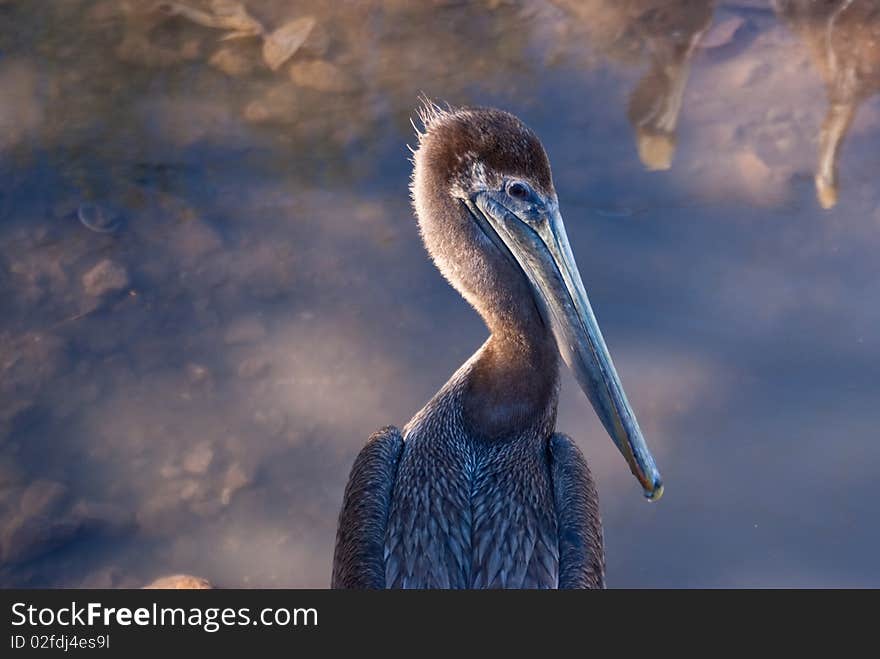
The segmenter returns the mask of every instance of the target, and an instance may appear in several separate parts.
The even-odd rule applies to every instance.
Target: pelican
[[[561,354],[650,500],[661,497],[662,481],[614,367],[589,302],[567,238],[546,152],[536,135],[516,117],[500,110],[479,108],[443,109],[428,103],[422,110],[411,189],[423,243],[442,274],[484,319],[491,336],[402,430],[389,426],[376,432],[357,456],[346,487],[338,525],[332,579],[334,588],[604,588],[603,537],[596,489],[587,463],[574,441],[555,431]]]

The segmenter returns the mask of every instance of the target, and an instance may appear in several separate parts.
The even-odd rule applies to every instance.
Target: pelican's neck
[[[487,441],[509,441],[529,435],[541,439],[549,435],[555,426],[559,381],[558,353],[551,331],[540,322],[501,327],[495,323],[493,333],[477,355],[467,380],[463,405],[464,418],[473,435]]]
[[[429,167],[420,165],[426,157],[421,148],[417,154],[413,188],[416,210],[425,246],[437,266],[450,283],[480,314],[492,334],[490,338],[457,374],[461,378],[454,378],[454,388],[469,434],[492,442],[535,432],[536,427],[549,433],[555,423],[558,382],[558,352],[550,329],[545,323],[532,286],[516,260],[485,233],[458,198],[451,196],[442,176]]]

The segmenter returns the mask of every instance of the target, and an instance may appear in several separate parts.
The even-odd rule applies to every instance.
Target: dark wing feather
[[[557,433],[552,436],[550,443],[551,474],[558,526],[559,548],[559,589],[605,588],[603,535],[599,512],[597,492],[587,463],[577,445],[566,435]]]
[[[388,426],[376,432],[361,451],[355,461],[347,484],[339,519],[333,565],[332,588],[344,589],[385,589],[384,541],[392,493],[399,459],[403,445],[401,433],[396,427]]]

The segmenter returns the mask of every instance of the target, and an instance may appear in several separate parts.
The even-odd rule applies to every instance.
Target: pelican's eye
[[[526,184],[518,181],[516,181],[508,184],[506,191],[511,198],[518,200],[527,200],[531,195],[531,191]]]

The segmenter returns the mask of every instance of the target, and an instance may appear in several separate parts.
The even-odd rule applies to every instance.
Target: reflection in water
[[[629,100],[628,117],[635,133],[640,159],[648,170],[665,170],[671,167],[676,145],[676,129],[693,56],[698,43],[711,22],[715,1],[709,0],[553,0],[556,4],[568,10],[589,34],[591,45],[624,61],[647,59],[649,68],[632,91]]]
[[[874,0],[829,0],[818,2],[807,0],[775,0],[774,4],[778,13],[808,46],[814,63],[825,82],[829,107],[822,126],[819,147],[819,160],[815,177],[817,196],[823,208],[830,209],[837,203],[839,191],[838,168],[841,146],[861,104],[871,96],[880,92],[880,5]]]
[[[880,109],[876,92],[876,2],[780,4],[779,19],[767,1],[612,2],[360,0],[349,2],[250,0],[243,5],[263,30],[238,38],[179,12],[149,12],[160,3],[111,0],[0,1],[0,42],[0,400],[0,582],[4,585],[141,585],[175,571],[198,574],[221,586],[328,586],[335,524],[346,476],[367,429],[409,419],[486,336],[486,330],[425,260],[406,194],[411,115],[420,92],[453,104],[494,104],[520,115],[541,137],[551,157],[573,253],[587,255],[578,264],[635,410],[664,471],[668,490],[659,506],[643,505],[574,382],[562,385],[558,425],[578,439],[602,490],[610,585],[879,585],[872,548],[880,541],[874,510],[880,321],[878,266],[880,203],[876,183]],[[846,182],[834,211],[818,209],[812,184],[816,128],[826,110],[819,78],[808,74],[830,19],[818,6],[842,8],[831,33],[836,71],[848,71],[852,123],[840,173]],[[675,163],[662,178],[647,173],[632,147],[631,115],[661,147],[640,148],[647,165]],[[184,0],[169,4],[206,12],[235,3]],[[285,29],[287,48],[266,49],[267,37]]]

